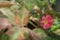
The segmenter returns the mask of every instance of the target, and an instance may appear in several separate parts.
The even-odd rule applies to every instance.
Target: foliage
[[[9,27],[8,25],[7,29],[9,29],[5,31],[5,29],[4,31],[0,30],[2,32],[0,34],[1,40],[6,40],[4,39],[8,40],[10,37],[10,40],[41,40],[39,39],[44,40],[59,40],[60,36],[60,21],[59,14],[56,14],[58,13],[54,10],[53,9],[51,6],[54,4],[55,4],[56,0],[9,0],[11,1],[4,0],[0,0],[0,1],[4,2],[2,1],[5,1],[5,4],[0,4],[1,7],[0,10],[2,17],[1,15],[2,19],[4,17],[10,20],[10,21],[12,25]],[[25,27],[30,27],[26,25],[28,25],[28,23],[29,23],[35,27],[36,29],[31,30],[31,29]],[[46,27],[50,27],[48,29],[44,29],[43,26],[46,28]],[[50,15],[51,16],[50,18],[49,16],[47,16],[47,18],[46,15]],[[41,24],[42,24],[45,23],[42,27]],[[43,23],[40,22],[42,19]],[[44,26],[44,25],[48,25],[49,26]],[[52,20],[51,21],[51,18],[52,16],[52,19]],[[7,31],[8,34],[6,34]],[[53,22],[50,22],[52,21],[53,20]],[[46,18],[43,18],[45,17],[46,17]],[[5,28],[1,28],[3,29]],[[54,35],[55,33],[55,37]],[[30,21],[31,20],[33,21]],[[50,24],[52,25],[49,25]],[[9,34],[10,33],[12,34]]]

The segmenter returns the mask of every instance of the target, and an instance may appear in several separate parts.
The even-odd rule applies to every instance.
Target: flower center
[[[48,24],[48,20],[46,20],[45,19],[44,24]]]

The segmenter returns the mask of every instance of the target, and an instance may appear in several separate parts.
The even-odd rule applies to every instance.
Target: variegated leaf
[[[14,16],[13,11],[12,13],[9,9],[5,8],[0,8],[0,11],[4,14],[2,15],[6,15],[8,18],[12,23],[12,24],[16,25],[16,22],[14,20],[15,14]]]
[[[20,11],[20,13],[16,15],[15,19],[16,23],[17,23],[21,26],[24,26],[26,23],[27,25],[27,23],[29,20],[29,12],[26,8],[22,8]]]

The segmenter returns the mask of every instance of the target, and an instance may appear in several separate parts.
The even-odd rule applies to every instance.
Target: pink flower
[[[53,22],[53,18],[49,15],[45,15],[47,16],[43,16],[40,22],[42,27],[45,29],[49,29],[51,26]]]

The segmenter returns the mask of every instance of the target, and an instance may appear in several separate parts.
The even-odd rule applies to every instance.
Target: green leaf
[[[29,40],[29,34],[25,33],[24,36],[25,36],[25,40]]]
[[[60,24],[58,20],[58,18],[55,18],[51,27],[50,30],[53,31],[60,28]]]
[[[45,33],[43,29],[38,28],[34,30],[36,31],[35,32],[39,34],[42,38],[42,40],[49,40],[49,38],[46,33]]]
[[[13,10],[18,10],[20,7],[19,3],[15,3],[17,4],[11,6],[10,9]]]
[[[53,4],[57,1],[55,0],[50,0],[50,3]]]
[[[54,18],[58,17],[59,15],[56,11],[52,10],[48,10],[48,13]]]
[[[1,1],[7,1],[5,0],[0,0]]]
[[[56,34],[60,36],[60,29],[57,29],[53,32]]]
[[[47,4],[47,0],[41,0],[43,1],[39,0],[36,0],[36,4],[37,4],[39,8],[40,6],[40,9],[44,8]]]
[[[9,40],[9,36],[5,34],[4,33],[1,37],[1,40]]]
[[[28,10],[32,10],[35,5],[35,0],[26,0],[24,1],[25,3],[24,2],[25,6]]]
[[[15,0],[16,2],[20,3],[25,0]]]

